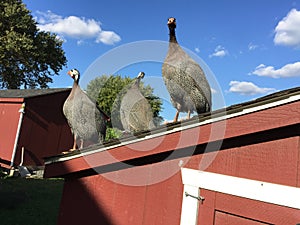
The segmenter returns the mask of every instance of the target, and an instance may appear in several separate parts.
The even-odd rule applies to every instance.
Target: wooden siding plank
[[[297,186],[297,178],[299,161],[298,157],[299,151],[298,137],[291,137],[282,139],[238,147],[218,151],[208,168],[205,169],[208,172],[220,173],[228,175],[269,182],[292,186]],[[203,159],[192,158],[186,167],[196,169],[195,165]]]
[[[6,161],[11,162],[13,154],[15,140],[20,116],[20,112],[19,111],[21,107],[22,103],[14,102],[12,103],[1,103],[0,106],[0,158],[2,161]],[[10,165],[1,164],[5,167],[10,167]]]
[[[118,204],[118,200],[116,198],[117,184],[112,180],[108,179],[101,175],[96,175],[91,179],[94,179],[94,186],[92,190],[90,190],[93,194],[93,198],[95,202],[96,202],[98,206],[112,224],[116,224],[114,217],[113,210],[114,204]],[[109,174],[110,178],[112,178],[117,175],[115,174]],[[114,212],[117,213],[119,212]]]
[[[63,151],[68,150],[72,145],[73,138],[66,120],[63,114],[62,109],[63,104],[69,92],[61,92],[53,94],[45,95],[32,98],[26,99],[26,107],[24,117],[24,125],[22,131],[21,130],[20,144],[25,147],[25,158],[24,165],[44,165],[44,161],[43,158],[52,155],[59,154]],[[62,129],[66,131],[62,135],[61,130]]]
[[[116,185],[115,189],[115,193],[113,205],[112,210],[112,217],[114,220],[115,224],[121,225],[136,224],[143,224],[143,215],[145,199],[146,190],[146,186],[134,186],[120,185]]]
[[[226,212],[233,215],[238,215],[238,216],[266,223],[280,225],[285,225],[290,224],[297,225],[300,221],[300,210],[272,204],[257,201],[250,199],[243,198],[231,195],[220,193],[216,193],[216,198],[215,202],[216,202],[215,210]],[[279,196],[274,195],[274,198],[277,198]]]
[[[144,204],[144,219],[142,225],[164,225],[166,224],[179,225],[180,221],[180,217],[182,196],[182,192],[183,188],[181,184],[181,178],[180,171],[171,177],[167,179],[161,180],[159,182],[147,185],[147,192]],[[164,167],[160,166],[160,169],[152,169],[153,175],[158,176],[157,172],[163,173],[162,169],[168,167],[168,163],[164,162],[163,161]],[[158,181],[155,177],[154,176],[154,180]]]
[[[106,225],[115,225],[107,213],[106,209],[103,207],[102,203],[98,202],[94,195],[95,191],[95,183],[96,185],[95,177],[84,177],[86,178],[75,179],[71,179],[66,181],[64,186],[63,195],[60,207],[60,212],[57,225],[64,225],[68,224],[77,225],[87,224],[92,225],[99,225],[97,224]],[[109,192],[104,194],[109,195]]]
[[[258,221],[252,220],[253,219],[244,218],[240,216],[236,215],[233,215],[226,213],[218,211],[216,211],[215,214],[215,220],[214,225],[252,225],[271,225],[271,224]]]
[[[200,204],[199,205],[198,214],[198,218],[197,225],[209,224],[212,225],[214,224],[215,214],[215,203],[216,193],[213,191],[208,190],[204,189],[200,189],[201,196],[205,196],[205,200]]]

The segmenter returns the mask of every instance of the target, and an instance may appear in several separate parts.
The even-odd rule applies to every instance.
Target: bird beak
[[[72,79],[73,77],[71,73],[71,71],[68,71],[67,73]]]

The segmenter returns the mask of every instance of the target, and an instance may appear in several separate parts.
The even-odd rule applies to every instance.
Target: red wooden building
[[[294,88],[221,110],[186,121],[142,133],[132,137],[100,145],[93,146],[76,153],[51,157],[46,159],[45,177],[65,177],[65,182],[58,221],[59,225],[71,224],[106,225],[207,225],[255,225],[262,224],[295,225],[300,224],[300,88]]]
[[[0,166],[8,168],[18,165],[22,162],[24,166],[43,166],[44,162],[43,158],[47,156],[58,154],[67,149],[72,145],[72,137],[66,120],[62,112],[62,107],[65,100],[70,93],[70,89],[60,89],[12,90],[0,90]],[[23,158],[21,157],[22,153],[23,148]]]

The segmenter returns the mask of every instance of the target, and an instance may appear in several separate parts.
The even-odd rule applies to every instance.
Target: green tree
[[[92,98],[96,99],[97,103],[101,109],[105,112],[112,118],[113,124],[109,123],[108,126],[123,130],[120,120],[119,111],[121,99],[123,95],[126,91],[129,86],[134,80],[129,77],[122,77],[119,75],[115,76],[111,75],[110,76],[104,75],[90,81],[87,87],[87,94]],[[145,86],[141,81],[140,86],[141,92],[149,102],[151,106],[153,114],[154,119],[154,123],[157,125],[162,122],[162,118],[159,114],[162,108],[162,103],[161,99],[153,94],[153,89],[149,85]],[[97,96],[97,98],[94,97]]]
[[[120,100],[119,95],[126,90],[124,88],[130,84],[132,80],[128,77],[123,78],[119,75],[116,76],[110,75],[100,90],[98,95],[97,102],[100,108],[104,110],[112,119],[110,120],[114,122],[113,126],[122,129],[122,126],[119,120],[119,116],[117,112],[116,106],[119,102]],[[114,102],[117,101],[116,103]]]
[[[109,78],[110,77],[106,75],[102,75],[102,76],[97,77],[89,82],[87,86],[86,91],[89,97],[96,101],[99,95],[99,93],[101,89]]]
[[[0,84],[0,88],[16,89],[22,88],[47,88],[49,83],[53,83],[52,76],[57,74],[67,62],[62,46],[62,41],[54,34],[47,32],[41,31],[37,28],[37,24],[33,18],[30,11],[26,7],[21,0],[1,0],[0,3]]]

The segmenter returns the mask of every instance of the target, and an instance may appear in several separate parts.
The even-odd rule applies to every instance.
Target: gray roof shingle
[[[72,89],[70,88],[52,88],[50,89],[16,89],[0,90],[0,98],[29,98],[34,97],[51,94],[67,91]]]

